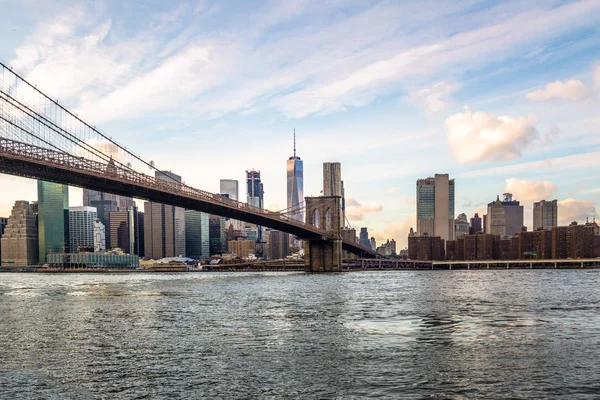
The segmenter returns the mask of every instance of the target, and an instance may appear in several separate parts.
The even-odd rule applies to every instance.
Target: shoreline
[[[69,269],[51,270],[35,268],[0,268],[0,274],[5,273],[44,274],[128,274],[197,273],[203,273],[208,274],[230,272],[253,272],[257,273],[264,272],[308,272],[303,268],[247,268],[235,267],[233,268],[224,268],[205,270],[179,270],[175,269],[171,270],[166,269],[158,270],[113,269]],[[534,265],[532,266],[515,266],[508,268],[505,266],[472,266],[469,268],[451,268],[447,267],[411,268],[396,267],[344,268],[340,272],[400,271],[469,271],[530,270],[600,270],[600,265],[582,266],[563,266],[555,267]]]

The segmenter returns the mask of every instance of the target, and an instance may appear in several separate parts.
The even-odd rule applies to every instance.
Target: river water
[[[14,399],[253,398],[565,398],[600,398],[600,270],[516,270],[512,271],[424,271],[362,272],[321,275],[292,273],[83,274],[0,274],[0,398]]]

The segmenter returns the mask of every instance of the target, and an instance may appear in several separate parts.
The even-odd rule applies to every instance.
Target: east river
[[[487,398],[600,398],[600,270],[517,270],[513,271],[461,271],[365,272],[318,275],[295,273],[83,274],[0,274],[0,399],[112,399],[327,398]]]

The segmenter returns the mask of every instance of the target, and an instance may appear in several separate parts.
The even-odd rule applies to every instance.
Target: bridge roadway
[[[298,221],[282,213],[262,209],[215,194],[203,191],[181,183],[163,181],[131,169],[127,169],[110,162],[102,163],[71,155],[67,153],[37,146],[1,137],[0,131],[0,172],[13,175],[71,185],[125,196],[129,196],[156,202],[231,218],[282,231],[307,240],[328,240],[332,237],[323,229]],[[362,246],[358,243],[343,239],[342,249],[366,257],[372,257],[376,255],[373,250]]]

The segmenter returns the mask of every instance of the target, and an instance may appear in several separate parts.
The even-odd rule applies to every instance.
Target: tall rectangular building
[[[504,237],[510,237],[517,234],[522,231],[524,220],[524,207],[520,205],[520,201],[514,200],[511,193],[504,193],[502,202],[497,195],[497,201],[488,203],[488,211],[485,220],[485,232]]]
[[[69,253],[69,225],[68,186],[60,184],[38,180],[38,231],[39,263],[46,263],[46,255],[52,253]]]
[[[473,217],[470,220],[470,232],[471,234],[475,234],[483,231],[482,228],[482,218],[477,214],[479,213],[475,213]]]
[[[290,253],[289,239],[289,235],[281,231],[271,230],[269,233],[269,246],[268,255],[271,260],[285,259]]]
[[[38,264],[38,233],[36,225],[36,217],[32,211],[29,202],[25,201],[16,201],[3,232],[0,241],[0,246],[2,249],[2,254],[0,260],[0,264],[5,267],[16,266],[28,266]]]
[[[159,203],[151,202],[145,202],[144,207],[144,247],[145,257],[149,259],[158,259],[168,257],[173,257],[186,254],[185,244],[185,209]],[[181,183],[181,177],[169,171],[155,171],[155,179],[161,180],[172,183]]]
[[[143,249],[145,246],[140,243],[144,240],[143,213],[138,213],[137,207],[129,207],[125,210],[111,212],[109,216],[109,231],[110,241],[114,248],[121,248],[125,253],[143,256]]]
[[[211,215],[209,219],[209,251],[211,256],[213,255],[220,254],[227,251],[227,237],[225,227],[225,218],[218,216]]]
[[[239,183],[237,180],[229,179],[220,179],[220,195],[236,201],[240,201],[239,196]],[[240,221],[228,218],[226,219],[228,227],[232,225],[234,230],[238,230],[242,229],[243,223]]]
[[[97,218],[93,223],[93,236],[94,252],[97,253],[106,252],[106,230],[104,224]]]
[[[81,206],[83,207],[69,207],[69,233],[70,253],[76,253],[82,250],[88,251],[94,248],[94,229],[93,225],[95,220],[97,220],[97,210],[93,207]]]
[[[209,215],[198,211],[190,210],[185,210],[186,244],[186,256],[190,258],[199,259],[206,259],[210,258],[210,247],[209,224]]]
[[[533,230],[543,229],[550,230],[557,226],[557,215],[558,211],[557,200],[545,201],[547,200],[542,200],[533,204]]]
[[[97,216],[100,221],[105,227],[109,227],[109,216],[110,212],[117,211],[119,208],[119,196],[113,194],[87,189],[83,189],[83,206],[94,207],[97,211]],[[108,235],[106,238],[106,245],[108,249],[112,248]],[[116,243],[114,247],[117,247]]]
[[[261,181],[260,171],[250,170],[246,171],[247,177],[247,201],[248,205],[264,209],[264,191],[263,184]],[[257,228],[258,237],[257,238],[257,242],[263,242],[263,227],[259,226]]]
[[[220,179],[220,194],[225,195],[232,200],[239,201],[239,183],[237,180],[229,179]]]
[[[293,156],[288,159],[286,164],[287,182],[287,209],[290,210],[294,208],[298,208],[303,201],[304,203],[303,188],[303,162],[300,157],[297,156],[296,152],[295,129],[294,131],[294,149]],[[293,218],[299,221],[304,221],[304,213],[301,211],[295,211],[290,214],[292,218]]]
[[[416,186],[417,194],[417,231],[418,235],[438,236],[444,240],[454,240],[455,236],[454,228],[455,190],[455,186],[454,179],[449,179],[449,174],[434,174],[436,176],[417,180]]]
[[[8,222],[8,218],[6,218],[0,217],[0,239],[1,239],[4,232],[4,230]],[[2,244],[0,240],[0,264],[1,266],[2,254]]]

